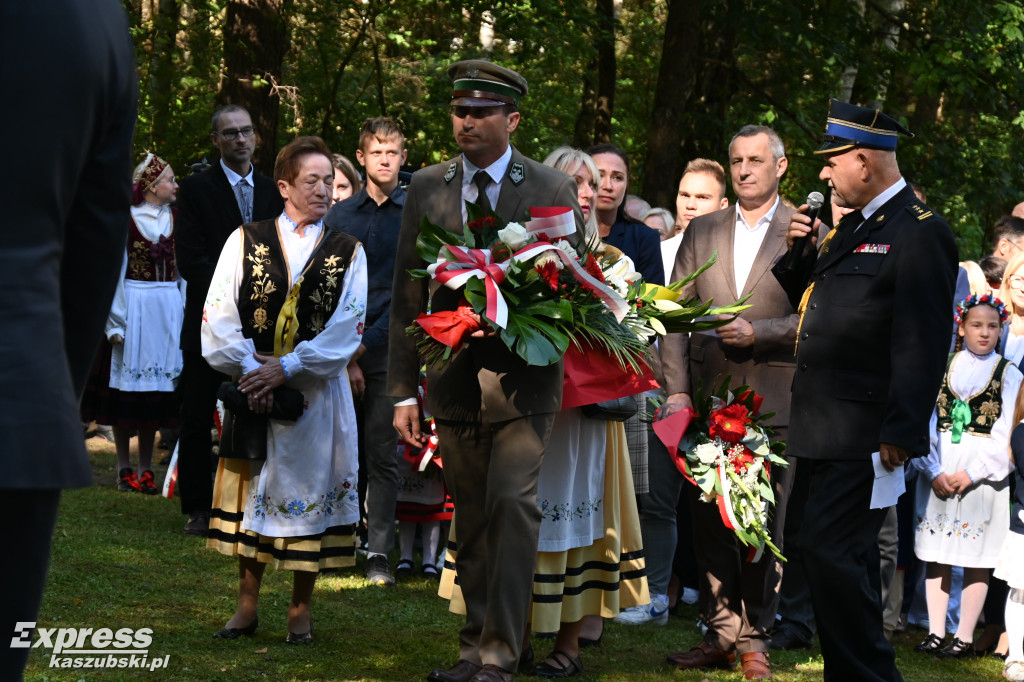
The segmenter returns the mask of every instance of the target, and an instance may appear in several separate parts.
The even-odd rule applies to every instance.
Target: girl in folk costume
[[[216,370],[241,378],[237,386],[248,406],[247,437],[265,448],[265,458],[227,458],[223,443],[214,489],[208,547],[238,559],[240,579],[236,612],[214,637],[232,639],[256,632],[260,586],[266,564],[295,572],[292,598],[288,610],[288,643],[304,644],[312,641],[311,597],[318,570],[355,565],[355,524],[360,520],[357,491],[358,445],[354,403],[346,368],[361,342],[366,308],[366,258],[361,245],[348,234],[324,227],[334,173],[328,148],[319,137],[298,137],[279,152],[273,173],[286,208],[278,218],[243,225],[226,240],[205,303],[201,332],[204,358]],[[286,395],[302,394],[293,404],[299,415],[290,420],[278,410]]]
[[[133,200],[125,259],[106,327],[107,344],[97,363],[99,375],[92,381],[83,402],[83,418],[113,427],[118,463],[118,489],[127,492],[158,493],[151,466],[155,435],[157,428],[177,426],[178,408],[174,388],[183,363],[178,341],[183,315],[185,283],[177,274],[174,254],[173,213],[169,205],[176,197],[177,185],[172,167],[157,155],[150,154],[134,171]],[[138,432],[139,476],[129,465],[129,443],[133,430]]]
[[[995,567],[1009,524],[1008,474],[1013,470],[1007,452],[1022,375],[1014,365],[996,352],[1001,328],[1008,312],[998,299],[985,295],[970,297],[957,306],[958,339],[956,352],[951,356],[931,422],[930,455],[913,461],[923,475],[918,478],[915,545],[915,554],[926,563],[926,598],[929,615],[929,635],[915,650],[947,657],[974,656],[973,634],[987,595],[990,570]],[[965,567],[959,627],[951,642],[945,644],[945,614],[948,605],[952,565]]]
[[[414,543],[418,524],[421,533],[422,543],[422,556],[421,573],[424,577],[440,580],[440,573],[437,566],[442,521],[451,521],[454,507],[443,478],[441,459],[438,452],[438,438],[434,432],[433,421],[428,414],[423,423],[423,431],[431,434],[426,447],[412,446],[400,440],[398,447],[400,451],[396,513],[399,529],[399,544],[401,555],[395,571],[396,577],[410,577],[414,568]],[[425,410],[425,382],[421,382],[420,397],[421,411]]]
[[[1015,487],[1009,529],[993,575],[1007,582],[1011,590],[1005,605],[1005,622],[1009,643],[1009,649],[1003,674],[1006,679],[1019,681],[1024,680],[1024,426],[1021,422],[1024,417],[1024,391],[1018,397],[1014,415],[1015,428],[1012,432],[1010,454],[1015,470]]]

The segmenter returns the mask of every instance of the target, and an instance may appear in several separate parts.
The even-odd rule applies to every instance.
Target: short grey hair
[[[227,104],[216,109],[212,115],[211,120],[211,130],[214,132],[219,132],[218,130],[219,118],[224,114],[234,112],[242,112],[251,116],[245,107],[235,104]]]
[[[639,219],[646,224],[646,220],[652,216],[657,216],[661,218],[664,225],[664,229],[658,229],[659,234],[664,238],[671,237],[675,232],[675,219],[672,213],[667,209],[659,207],[653,207],[643,213]]]
[[[730,154],[734,141],[740,137],[752,137],[761,134],[767,135],[769,139],[769,148],[775,161],[785,157],[785,150],[783,141],[775,130],[767,126],[750,124],[742,127],[733,137],[730,142],[729,146]]]

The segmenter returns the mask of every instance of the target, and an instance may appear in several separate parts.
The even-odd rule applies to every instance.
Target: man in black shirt
[[[390,118],[369,118],[362,127],[356,158],[364,168],[366,179],[364,188],[358,193],[333,206],[323,221],[326,227],[351,234],[363,244],[368,265],[368,289],[365,328],[361,344],[349,366],[349,375],[355,397],[361,400],[359,426],[360,432],[361,466],[366,466],[368,547],[365,575],[372,584],[384,586],[395,584],[386,556],[394,545],[394,526],[398,481],[398,454],[396,436],[393,426],[394,401],[386,396],[389,314],[397,243],[405,200],[405,190],[399,186],[399,170],[406,158],[403,133]],[[433,558],[424,557],[424,562],[432,562]]]

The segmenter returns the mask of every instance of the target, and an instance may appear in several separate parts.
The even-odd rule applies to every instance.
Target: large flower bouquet
[[[645,284],[637,274],[616,266],[616,256],[601,256],[595,246],[578,240],[576,247],[567,239],[576,229],[570,208],[532,208],[525,224],[507,223],[467,201],[468,222],[459,235],[423,219],[417,241],[417,254],[430,265],[424,269],[409,271],[412,277],[429,277],[454,290],[462,290],[465,302],[454,311],[435,311],[420,315],[408,330],[428,365],[444,365],[472,332],[490,327],[508,347],[530,365],[544,366],[559,361],[570,347],[585,354],[592,348],[614,359],[621,368],[636,372],[644,371],[648,340],[656,334],[713,329],[727,323],[730,318],[717,319],[721,314],[734,316],[747,307],[741,301],[729,306],[713,307],[712,302],[678,301],[680,289],[713,263],[713,259],[687,279],[665,287]]]
[[[694,407],[685,409],[654,423],[654,431],[665,444],[677,467],[686,478],[701,489],[700,500],[718,505],[722,521],[749,549],[747,561],[758,561],[766,547],[780,559],[786,561],[778,547],[773,543],[767,528],[769,506],[775,502],[771,479],[771,465],[788,466],[782,455],[786,444],[773,440],[774,430],[764,422],[775,414],[760,414],[762,399],[746,386],[729,390],[731,377],[727,377],[707,395],[699,383],[693,397]]]

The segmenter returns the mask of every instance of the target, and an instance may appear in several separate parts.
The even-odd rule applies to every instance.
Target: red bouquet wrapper
[[[414,321],[418,325],[431,337],[450,348],[457,349],[467,335],[481,328],[478,320],[470,306],[460,306],[454,311],[440,311],[428,314],[424,313],[420,314]]]
[[[668,417],[654,421],[652,426],[655,433],[666,448],[673,462],[684,477],[692,483],[696,484],[692,477],[687,473],[686,459],[685,454],[679,452],[678,445],[696,414],[692,408],[687,407],[674,413]]]
[[[566,409],[636,394],[659,387],[649,366],[644,364],[639,375],[622,368],[614,358],[603,352],[592,349],[586,355],[571,344],[564,357],[564,375],[562,409]]]

